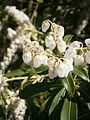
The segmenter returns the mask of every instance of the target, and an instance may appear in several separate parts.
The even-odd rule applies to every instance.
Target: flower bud
[[[45,41],[46,47],[50,48],[52,51],[56,46],[56,44],[54,40],[53,36],[49,35],[47,37],[46,35]]]
[[[22,58],[25,64],[26,62],[26,64],[30,63],[31,59],[32,59],[31,52],[25,52],[27,53],[23,53]]]
[[[65,52],[66,48],[66,42],[62,40],[59,39],[57,42],[57,46],[58,50],[62,53]]]
[[[83,65],[84,61],[84,59],[83,55],[78,55],[75,57],[74,64],[74,65],[79,66],[79,65]]]
[[[86,39],[85,38],[85,42],[86,46],[90,45],[90,38]]]
[[[71,43],[69,47],[72,47],[77,49],[81,47],[80,46],[81,42],[75,41]]]
[[[48,20],[44,20],[46,21],[43,21],[42,26],[42,31],[45,32],[49,29],[50,25],[49,21]]]

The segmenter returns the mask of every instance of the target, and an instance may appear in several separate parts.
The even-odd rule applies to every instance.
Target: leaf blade
[[[74,68],[73,72],[81,78],[86,81],[90,82],[89,77],[86,71],[84,71],[86,70],[81,67],[74,67]]]
[[[64,95],[65,89],[66,88],[62,88],[57,94],[54,98],[51,104],[49,111],[49,117],[53,111],[57,105],[58,105],[60,100],[61,100],[63,93]]]
[[[71,75],[68,75],[68,77],[63,79],[62,78],[62,82],[67,91],[72,95],[74,95],[74,91],[75,93],[74,89],[75,91],[73,78]]]
[[[77,120],[77,115],[78,111],[77,108],[77,104],[72,102],[73,101],[67,101],[69,100],[65,99],[62,109],[60,118],[62,119],[60,120]]]

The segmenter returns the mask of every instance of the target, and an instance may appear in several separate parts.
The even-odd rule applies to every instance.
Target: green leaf
[[[28,83],[24,85],[23,89],[20,89],[20,93],[19,93],[21,98],[25,98],[26,99],[30,98],[30,97],[35,95],[41,92],[47,91],[48,89],[54,87],[61,86],[63,85],[61,85],[57,83],[57,84],[54,82],[44,82],[40,83],[32,84]]]
[[[40,109],[40,113],[43,112],[47,111],[48,112],[50,108],[52,102],[57,93],[62,89],[62,85],[60,88],[60,86],[56,88],[51,91],[51,96],[50,94],[49,98],[46,99],[42,104]]]
[[[56,95],[53,100],[50,107],[49,111],[49,115],[51,115],[51,114],[55,108],[59,103],[62,98],[62,97],[65,92],[65,88],[62,88]]]
[[[39,99],[36,98],[35,97],[33,101],[36,107],[37,106],[39,109],[40,107],[40,103]]]
[[[19,76],[17,77],[22,76],[23,76],[27,74],[30,76],[34,75],[35,73],[36,75],[36,70],[33,68],[28,68],[24,70],[23,69],[19,69],[13,70],[9,72],[8,72],[3,76],[8,77],[12,77]]]
[[[73,77],[70,75],[67,76],[69,77],[62,79],[62,82],[67,91],[72,95],[74,95],[75,90],[74,85]]]
[[[78,111],[77,108],[77,104],[71,101],[68,101],[66,98],[62,108],[61,115],[60,117],[62,118],[59,120],[77,120],[77,115]]]
[[[46,105],[50,99],[52,97],[48,97],[50,98],[47,98],[41,106],[40,111],[40,112],[44,111]]]
[[[73,37],[73,35],[67,35],[65,36],[64,37],[64,41],[67,43],[69,43]]]
[[[74,68],[73,72],[81,78],[84,79],[84,80],[89,82],[89,80],[90,82],[89,77],[86,71],[86,70],[81,67],[74,67]]]
[[[25,74],[25,72],[20,69],[16,70],[14,70],[5,74],[4,76],[6,77],[10,77],[21,76]]]

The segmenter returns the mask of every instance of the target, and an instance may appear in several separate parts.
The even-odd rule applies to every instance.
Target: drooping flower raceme
[[[14,18],[19,24],[28,23],[29,21],[29,17],[21,11],[18,10],[18,8],[17,10],[15,6],[9,7],[11,6],[6,6],[5,11],[9,13],[10,15],[14,17]]]
[[[63,38],[64,36],[64,27],[51,22],[52,21],[48,20],[43,21],[42,26],[42,31],[47,33],[45,34],[47,34],[45,38],[45,47],[44,47],[38,43],[40,42],[33,40],[35,41],[31,41],[32,32],[28,30],[36,30],[34,26],[30,23],[29,18],[29,17],[22,12],[16,9],[16,7],[12,6],[14,7],[7,6],[5,9],[5,10],[9,15],[13,17],[18,24],[19,25],[16,30],[12,30],[11,28],[8,28],[8,38],[13,42],[11,43],[15,43],[15,45],[11,44],[7,51],[11,54],[12,52],[14,56],[14,54],[20,45],[23,51],[22,58],[25,64],[30,65],[35,68],[37,68],[41,66],[42,64],[48,66],[48,70],[50,79],[54,79],[53,78],[58,76],[61,77],[67,77],[70,71],[73,71],[73,65],[82,65],[84,62],[85,64],[85,56],[86,58],[86,62],[89,63],[89,50],[87,50],[86,55],[83,51],[83,46],[81,42],[75,41],[68,45],[66,43]],[[4,65],[1,64],[2,68],[4,68],[3,66],[7,65],[11,62],[4,62]],[[89,39],[86,39],[85,42],[88,47],[89,45]],[[51,50],[52,52],[47,52],[47,47],[49,51]],[[6,55],[4,59],[7,60],[7,57]],[[10,57],[8,59],[12,60],[12,57]],[[18,47],[15,46],[19,45],[18,46]],[[81,51],[81,53],[78,52]]]

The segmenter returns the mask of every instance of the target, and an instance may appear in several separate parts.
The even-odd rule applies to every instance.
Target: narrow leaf
[[[64,37],[64,41],[66,41],[66,43],[69,43],[71,40],[73,36],[74,35],[67,35]]]
[[[59,103],[62,97],[65,92],[65,88],[62,88],[57,94],[54,98],[51,104],[49,111],[49,115],[51,115],[51,114],[55,108]]]
[[[61,113],[61,117],[60,115],[61,119],[59,120],[77,120],[77,110],[78,112],[77,108],[77,104],[72,102],[73,101],[67,101],[69,100],[65,99],[64,105],[63,105]]]
[[[68,92],[72,95],[74,95],[74,84],[73,79],[71,75],[68,75],[68,77],[63,79],[62,80],[64,86]]]
[[[81,78],[84,79],[84,80],[89,82],[89,80],[90,82],[89,77],[86,71],[86,70],[81,67],[74,67],[74,68],[73,72]]]
[[[45,100],[45,102],[41,105],[40,112],[44,111],[46,105],[50,99],[50,96],[49,98]]]

